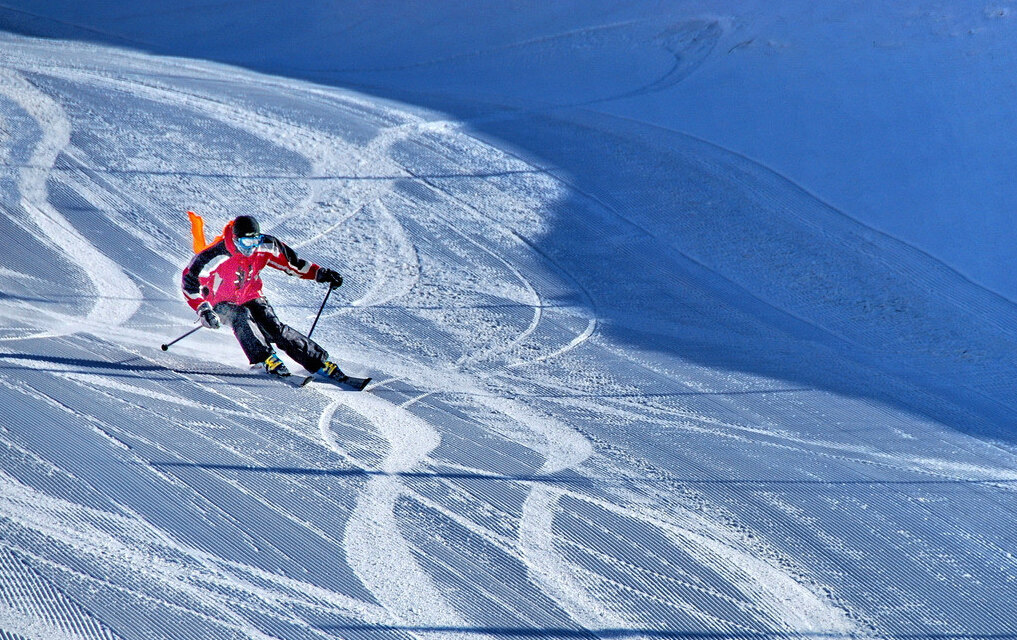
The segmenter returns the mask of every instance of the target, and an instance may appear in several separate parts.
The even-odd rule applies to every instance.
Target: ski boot
[[[273,352],[263,363],[264,366],[268,374],[280,377],[285,377],[291,375],[284,362]]]
[[[350,378],[345,374],[344,374],[337,364],[327,359],[323,364],[319,372],[323,374],[332,380],[340,383],[345,382]]]
[[[318,373],[327,377],[332,381],[343,385],[356,391],[361,391],[371,382],[371,378],[361,378],[349,376],[342,372],[338,365],[326,359]]]

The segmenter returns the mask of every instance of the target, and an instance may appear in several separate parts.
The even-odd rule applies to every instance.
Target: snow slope
[[[683,86],[722,76],[747,21],[763,30],[761,12],[603,2],[579,12],[565,3],[484,22],[482,7],[441,5],[447,11],[404,15],[382,3],[338,15],[286,13],[271,27],[255,20],[268,3],[158,14],[150,2],[108,8],[53,1],[22,8],[8,0],[2,12],[6,27],[106,44],[0,34],[0,139],[4,256],[0,294],[0,484],[0,638],[935,637],[1014,637],[1015,586],[1014,306],[913,246],[857,222],[784,175],[733,149],[740,145],[653,117]],[[201,211],[213,226],[252,211],[304,256],[339,269],[347,279],[314,332],[348,371],[380,380],[370,392],[352,395],[320,384],[296,391],[247,368],[231,336],[205,330],[163,352],[156,346],[194,326],[177,288],[188,255],[187,208]],[[318,285],[268,276],[272,302],[293,326],[308,328],[324,293]],[[293,57],[295,28],[309,23],[311,49]],[[201,57],[166,57],[171,33]],[[363,41],[403,43],[386,55],[352,46]],[[325,55],[333,40],[361,57]],[[208,38],[225,19],[235,28]]]
[[[863,223],[922,249],[976,282],[1012,300],[1017,300],[1017,275],[1009,265],[1017,256],[1017,182],[1011,178],[1017,157],[1011,126],[1017,90],[1011,71],[1017,62],[1017,10],[1011,0],[910,0],[895,2],[814,3],[797,0],[670,0],[666,1],[596,0],[439,2],[414,7],[398,2],[254,0],[242,3],[135,0],[125,3],[66,0],[6,0],[0,4],[0,28],[36,35],[92,40],[164,54],[200,58],[402,98],[467,117],[481,102],[530,108],[575,103],[701,137],[772,168]]]

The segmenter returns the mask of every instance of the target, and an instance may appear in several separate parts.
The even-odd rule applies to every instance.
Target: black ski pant
[[[271,345],[274,344],[307,370],[313,372],[318,371],[328,358],[328,352],[310,338],[281,322],[266,298],[261,297],[241,305],[228,302],[217,303],[214,309],[226,325],[231,327],[250,363],[255,364],[264,362],[274,351]]]

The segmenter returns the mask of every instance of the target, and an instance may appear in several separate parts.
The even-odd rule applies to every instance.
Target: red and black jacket
[[[195,255],[183,272],[182,287],[185,299],[194,310],[205,300],[213,306],[222,302],[230,302],[240,305],[262,296],[263,283],[259,274],[266,265],[304,279],[314,279],[319,269],[318,265],[298,257],[295,251],[274,236],[265,235],[262,244],[249,256],[245,255],[236,248],[231,225],[227,225],[222,238]]]

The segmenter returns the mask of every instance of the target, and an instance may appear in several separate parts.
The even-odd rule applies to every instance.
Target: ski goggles
[[[263,240],[263,235],[259,234],[260,235],[248,236],[238,236],[234,238],[237,248],[239,249],[247,255],[250,255],[256,248],[262,244]]]

